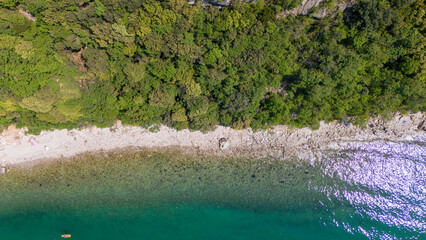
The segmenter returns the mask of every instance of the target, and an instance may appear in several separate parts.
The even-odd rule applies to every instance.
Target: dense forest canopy
[[[51,128],[68,128],[91,124],[98,126],[109,126],[118,119],[127,124],[146,126],[160,123],[179,129],[186,128],[208,130],[220,123],[238,129],[250,127],[256,129],[278,124],[317,127],[320,120],[328,121],[349,119],[361,123],[370,115],[384,114],[395,111],[425,111],[426,70],[425,45],[425,4],[423,0],[360,0],[352,7],[319,19],[312,17],[312,13],[306,16],[290,16],[278,19],[277,14],[301,3],[297,0],[260,0],[255,3],[232,2],[230,6],[221,8],[206,4],[189,5],[185,0],[0,0],[0,126],[15,124],[28,127],[33,132]],[[334,8],[336,1],[323,1],[321,6]]]

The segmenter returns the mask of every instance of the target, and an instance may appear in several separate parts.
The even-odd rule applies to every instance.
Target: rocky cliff
[[[277,18],[280,18],[288,16],[302,15],[306,15],[312,12],[312,16],[319,19],[331,14],[334,14],[341,10],[351,7],[355,4],[356,0],[303,0],[299,6],[295,8],[290,10],[286,10],[277,16]]]
[[[303,0],[301,4],[294,9],[286,10],[281,13],[277,16],[278,19],[284,17],[288,16],[305,15],[312,13],[313,17],[318,18],[322,18],[328,15],[337,13],[338,11],[343,10],[349,7],[353,6],[356,0]],[[232,4],[233,0],[200,0],[203,6],[210,5],[219,7],[228,6]],[[196,0],[189,0],[189,4],[191,5],[195,4]],[[254,2],[257,0],[241,0],[247,2]]]

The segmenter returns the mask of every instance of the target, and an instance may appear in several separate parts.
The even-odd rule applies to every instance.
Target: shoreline
[[[255,158],[270,157],[283,159],[295,156],[308,160],[316,157],[317,152],[329,149],[335,149],[354,142],[383,141],[409,141],[426,139],[426,126],[424,112],[402,115],[396,112],[390,121],[383,121],[381,117],[369,119],[365,128],[336,122],[326,123],[322,122],[318,131],[307,128],[298,129],[280,125],[267,130],[260,130],[254,133],[251,129],[235,130],[228,127],[218,126],[214,131],[206,132],[183,130],[178,131],[162,125],[157,132],[151,132],[147,129],[139,127],[122,125],[119,120],[112,128],[98,128],[93,126],[79,130],[65,130],[43,131],[38,135],[25,135],[25,129],[16,129],[13,125],[8,127],[0,136],[0,159],[2,166],[16,165],[24,163],[35,162],[51,159],[69,158],[83,153],[108,152],[123,149],[143,149],[140,151],[162,151],[168,149],[178,149],[185,153],[203,156],[236,157],[244,157]]]

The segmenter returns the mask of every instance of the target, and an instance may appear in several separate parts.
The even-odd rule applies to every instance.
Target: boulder
[[[219,149],[222,150],[226,150],[230,145],[230,144],[226,138],[221,138],[219,141]]]

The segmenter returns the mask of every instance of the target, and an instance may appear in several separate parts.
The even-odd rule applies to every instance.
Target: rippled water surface
[[[0,239],[61,239],[60,234],[71,233],[73,239],[421,239],[426,237],[426,148],[423,142],[392,143],[388,142],[375,142],[348,145],[342,149],[327,152],[317,161],[263,159],[259,160],[186,157],[178,154],[156,154],[140,152],[107,158],[103,153],[97,156],[82,156],[73,160],[37,165],[30,168],[16,168],[0,178]]]
[[[426,155],[425,146],[420,143],[392,143],[377,142],[366,144],[356,144],[346,147],[346,150],[330,154],[323,160],[320,167],[325,176],[333,178],[332,184],[326,184],[322,186],[313,186],[312,189],[322,192],[328,197],[328,201],[324,203],[324,207],[339,205],[345,206],[340,211],[344,211],[349,220],[340,219],[335,217],[336,209],[330,208],[331,214],[325,222],[333,222],[335,226],[341,226],[351,233],[361,233],[369,238],[395,239],[402,238],[416,239],[419,235],[425,237],[426,223]]]

